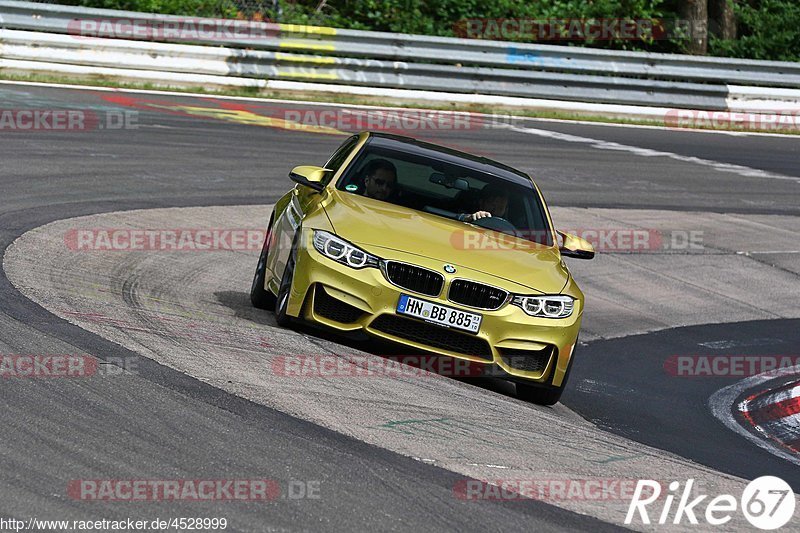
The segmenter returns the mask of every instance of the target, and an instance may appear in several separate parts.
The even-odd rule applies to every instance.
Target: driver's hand
[[[492,217],[491,213],[487,211],[478,211],[468,216],[468,220],[471,221],[475,221],[479,219],[488,217]]]

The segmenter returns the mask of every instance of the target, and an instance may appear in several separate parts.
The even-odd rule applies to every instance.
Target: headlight
[[[338,237],[328,232],[319,230],[314,230],[313,243],[316,250],[327,257],[333,260],[355,269],[359,269],[369,267],[379,267],[380,259]]]
[[[563,295],[548,295],[544,296],[514,296],[512,303],[522,308],[528,314],[535,317],[556,318],[564,318],[568,317],[572,314],[574,306],[574,300],[572,297]]]

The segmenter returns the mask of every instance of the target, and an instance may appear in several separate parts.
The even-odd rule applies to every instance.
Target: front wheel
[[[297,237],[293,243],[281,281],[275,307],[275,316],[277,324],[282,327],[288,327],[291,323],[291,317],[287,314],[288,302],[292,286],[296,261]]]
[[[253,306],[260,309],[274,309],[276,302],[276,298],[269,289],[265,289],[265,280],[267,256],[269,252],[272,226],[272,220],[270,222],[251,286],[250,297]]]
[[[559,387],[538,387],[516,383],[516,387],[517,397],[524,401],[547,406],[555,405],[559,401],[564,389],[564,383]]]

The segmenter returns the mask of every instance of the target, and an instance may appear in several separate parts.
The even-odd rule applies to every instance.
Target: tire
[[[298,233],[294,240],[282,277],[275,306],[275,316],[277,324],[282,327],[288,327],[292,324],[292,319],[287,313],[289,295],[293,281],[297,252],[297,241],[301,231],[298,228]]]
[[[518,398],[524,401],[546,406],[552,406],[559,402],[563,392],[565,390],[573,363],[577,346],[573,350],[567,370],[560,386],[554,386],[550,385],[544,386],[538,386],[516,383],[515,386]]]
[[[269,248],[272,225],[272,217],[267,232],[267,234],[262,249],[256,269],[251,287],[250,296],[251,302],[254,307],[261,309],[274,309],[276,304],[276,297],[268,290],[264,288],[265,282],[266,264]]]
[[[540,387],[527,385],[516,383],[517,397],[524,401],[546,406],[550,406],[555,405],[559,401],[564,389],[563,383],[561,387]]]

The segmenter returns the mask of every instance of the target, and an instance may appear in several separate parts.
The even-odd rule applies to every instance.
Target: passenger
[[[397,174],[396,167],[389,161],[385,159],[376,159],[369,162],[364,169],[364,174],[365,196],[376,199],[386,201],[393,197],[396,191],[397,179]]]
[[[484,186],[481,191],[477,211],[473,213],[463,213],[458,216],[458,220],[466,222],[473,222],[482,218],[491,217],[498,217],[502,218],[506,217],[509,199],[509,192],[501,185],[491,183]]]

